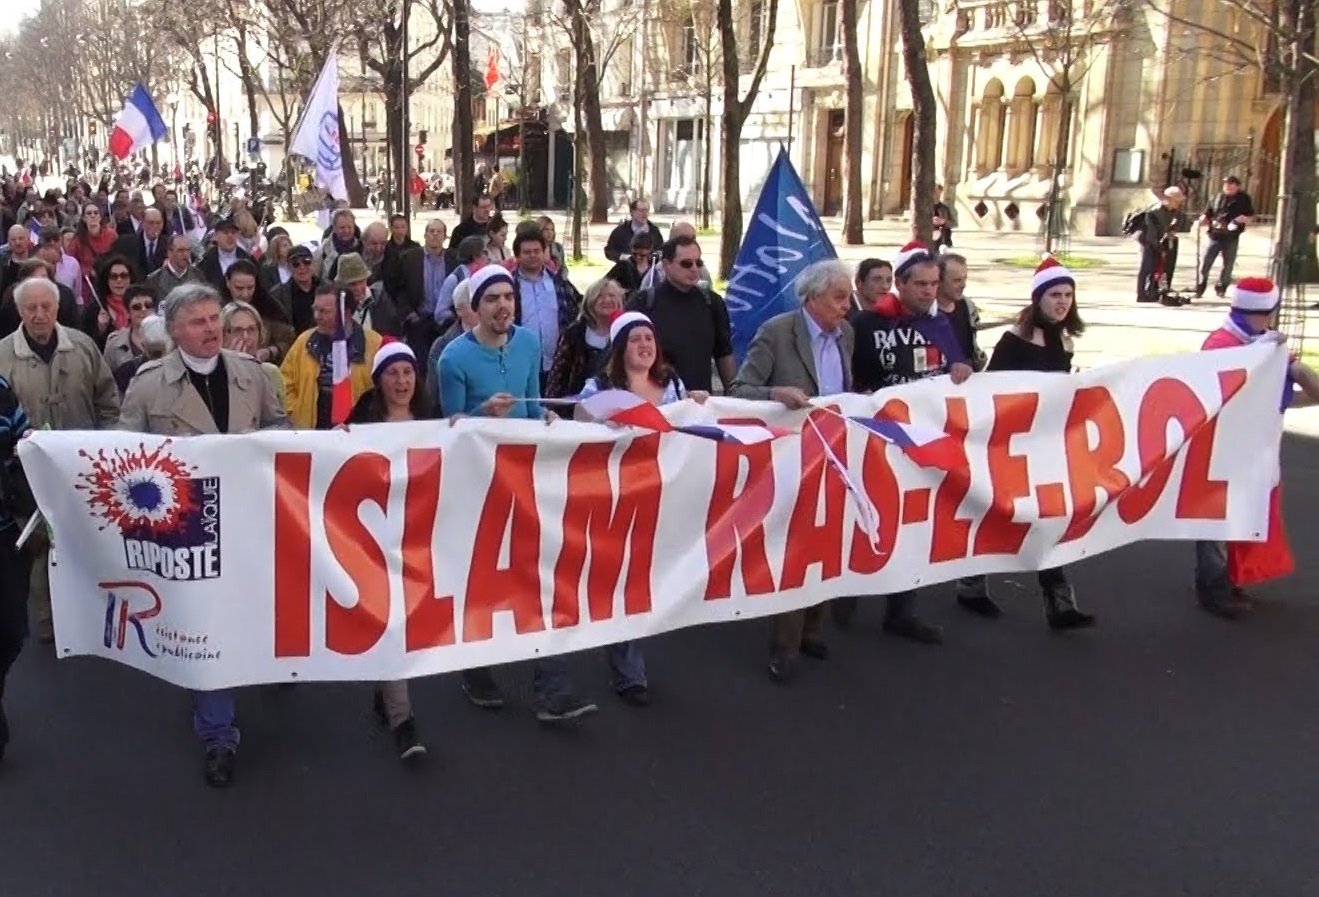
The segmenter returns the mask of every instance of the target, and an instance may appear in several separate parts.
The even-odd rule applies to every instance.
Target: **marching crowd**
[[[0,549],[0,689],[31,627],[39,643],[53,642],[46,544],[41,529],[18,551],[14,537],[28,514],[12,447],[29,429],[119,429],[164,435],[239,434],[270,428],[330,429],[361,424],[481,416],[555,420],[542,398],[573,399],[604,389],[627,390],[654,404],[703,400],[714,391],[806,409],[813,398],[849,391],[869,393],[939,375],[959,384],[983,371],[1071,372],[1075,337],[1083,331],[1073,274],[1051,258],[1034,271],[1027,304],[990,353],[977,344],[977,308],[965,294],[969,270],[964,257],[911,242],[887,260],[819,262],[794,282],[801,309],[780,314],[759,328],[741,365],[735,363],[729,309],[712,285],[694,229],[679,223],[664,238],[641,200],[609,239],[610,275],[577,291],[547,218],[511,226],[480,196],[450,235],[440,220],[430,220],[416,244],[403,217],[359,226],[351,211],[339,210],[316,246],[296,245],[276,227],[246,245],[236,215],[217,220],[200,251],[167,191],[129,199],[127,227],[108,225],[101,205],[85,201],[71,244],[53,227],[14,224],[0,276],[0,428],[4,435]],[[845,628],[857,611],[856,598],[840,598],[826,605],[774,617],[767,673],[783,685],[800,673],[799,657],[826,659],[825,617]],[[204,779],[216,788],[231,784],[239,738],[232,691],[193,692],[194,728],[204,747]],[[1266,339],[1279,296],[1271,283],[1247,278],[1235,285],[1231,315],[1206,348]],[[533,662],[535,713],[543,723],[566,723],[597,711],[572,682],[565,657],[545,657]],[[1239,617],[1251,604],[1230,582],[1222,543],[1197,544],[1195,582],[1202,607],[1223,617]],[[424,754],[405,681],[376,686],[372,706],[405,760]],[[625,642],[604,651],[616,695],[628,706],[647,707],[651,697],[642,645]],[[1056,631],[1090,627],[1096,619],[1081,609],[1064,569],[1039,571],[1045,621]],[[926,644],[942,643],[942,631],[918,617],[914,591],[885,596],[884,633]],[[465,694],[478,708],[501,709],[506,699],[491,669],[469,669],[460,676]],[[956,583],[958,604],[982,618],[1001,615],[984,576]],[[353,404],[346,417],[336,409],[333,354],[345,341]],[[1297,362],[1291,372],[1302,389],[1319,400],[1319,378]],[[0,702],[0,760],[10,732]]]

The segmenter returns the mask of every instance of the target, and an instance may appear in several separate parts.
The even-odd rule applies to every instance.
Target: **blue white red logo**
[[[123,539],[126,567],[175,582],[215,579],[221,575],[220,482],[216,477],[196,477],[196,469],[171,455],[167,441],[150,450],[143,444],[134,450],[100,451],[94,456],[84,451],[80,454],[90,462],[90,470],[79,475],[76,489],[87,493],[86,501],[93,514],[106,522],[102,529],[115,527]]]
[[[145,655],[152,658],[157,657],[157,652],[153,650],[144,623],[159,616],[163,607],[160,595],[150,585],[135,581],[100,583],[100,587],[106,591],[106,606],[103,644],[107,649],[126,650],[131,633]]]

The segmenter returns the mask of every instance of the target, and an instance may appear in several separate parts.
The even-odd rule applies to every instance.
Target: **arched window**
[[[1047,87],[1042,105],[1041,124],[1036,156],[1040,165],[1051,175],[1054,166],[1062,112],[1062,93],[1057,84],[1051,80]],[[1063,160],[1064,167],[1067,160]]]
[[[982,94],[977,127],[978,135],[976,151],[976,165],[977,175],[982,177],[1002,167],[1006,116],[1007,107],[1004,102],[1005,91],[1002,82],[997,79],[992,79],[986,84]]]
[[[1017,83],[1008,110],[1006,169],[1015,174],[1028,170],[1033,166],[1035,153],[1036,119],[1035,83],[1030,77],[1023,77]]]

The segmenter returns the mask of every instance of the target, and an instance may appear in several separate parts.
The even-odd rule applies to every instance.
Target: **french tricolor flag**
[[[345,324],[347,314],[346,303],[346,293],[340,292],[338,301],[335,333],[331,347],[332,376],[331,381],[331,425],[336,426],[347,422],[353,407],[352,387],[350,373],[348,336]]]
[[[116,120],[109,138],[109,150],[118,159],[122,159],[165,138],[168,129],[146,89],[139,82],[128,97],[124,108]]]
[[[581,399],[574,397],[563,401],[575,401],[596,420],[661,432],[677,432],[717,441],[747,445],[768,441],[783,436],[792,435],[792,431],[756,425],[708,425],[675,426],[670,423],[657,406],[627,390],[610,389],[595,393]]]
[[[950,472],[966,466],[968,462],[963,449],[956,439],[943,431],[883,418],[849,417],[850,421],[859,425],[884,441],[901,449],[912,461],[921,466]]]

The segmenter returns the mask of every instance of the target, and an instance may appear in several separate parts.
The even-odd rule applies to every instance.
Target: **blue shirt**
[[[455,316],[453,301],[453,294],[460,282],[469,275],[468,265],[460,265],[445,278],[435,302],[433,316],[436,323],[443,327],[453,320]]]
[[[541,361],[541,371],[547,371],[551,369],[558,345],[559,333],[558,303],[556,286],[552,276],[544,270],[537,278],[529,278],[519,270],[516,275],[519,286],[523,324],[535,332],[540,341]]]
[[[427,252],[423,255],[424,263],[424,295],[421,307],[422,313],[434,316],[443,288],[448,273],[446,269],[443,252],[435,255]],[[449,295],[450,305],[452,309],[452,291]]]
[[[480,343],[472,331],[457,337],[443,351],[437,364],[441,395],[441,407],[443,415],[476,414],[483,403],[498,393],[506,393],[523,400],[515,403],[508,418],[537,419],[541,416],[539,377],[541,368],[540,347],[534,334],[525,328],[516,326],[510,330],[508,341],[500,348],[490,348]]]
[[[10,457],[0,458],[0,462],[9,463],[20,438],[30,427],[30,422],[17,396],[6,379],[0,377],[0,431],[5,434],[10,444]],[[8,528],[15,523],[4,509],[0,507],[0,529]],[[15,470],[16,475],[22,475]],[[4,536],[12,539],[12,536]]]
[[[802,314],[805,319],[812,350],[820,396],[831,396],[845,392],[842,355],[839,349],[840,329],[836,328],[830,332],[824,332],[812,316],[803,309]]]

